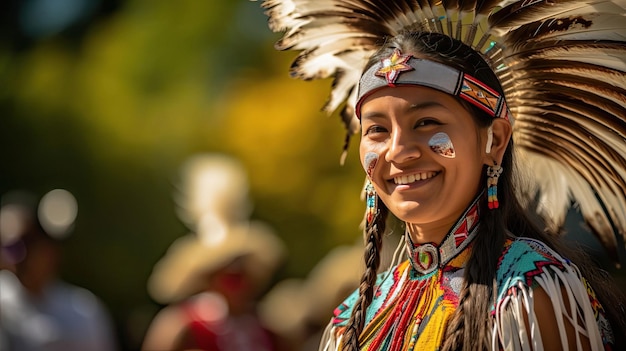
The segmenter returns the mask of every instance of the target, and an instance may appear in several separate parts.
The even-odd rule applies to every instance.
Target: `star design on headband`
[[[388,85],[393,86],[396,80],[401,72],[413,70],[413,68],[407,63],[412,56],[410,55],[403,55],[397,47],[392,54],[388,57],[381,60],[382,64],[381,68],[374,73],[378,76],[385,76]]]

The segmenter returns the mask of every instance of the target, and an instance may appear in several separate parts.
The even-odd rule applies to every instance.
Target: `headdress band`
[[[356,115],[360,120],[361,114],[361,104],[365,98],[381,88],[389,86],[393,87],[397,86],[416,85],[428,87],[453,95],[458,96],[484,111],[495,118],[504,118],[510,121],[509,112],[504,97],[488,86],[470,75],[440,63],[414,57],[410,55],[404,55],[396,48],[391,55],[368,69],[361,77],[359,82],[356,109]]]

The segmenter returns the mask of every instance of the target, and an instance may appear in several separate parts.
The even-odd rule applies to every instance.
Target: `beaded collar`
[[[468,246],[477,234],[479,220],[478,201],[482,196],[478,196],[459,219],[453,228],[446,236],[439,246],[433,243],[414,244],[407,231],[405,237],[407,253],[410,261],[414,269],[421,274],[428,274],[439,268],[443,267],[448,263]]]

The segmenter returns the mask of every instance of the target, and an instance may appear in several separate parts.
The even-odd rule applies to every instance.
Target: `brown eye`
[[[364,135],[374,134],[379,133],[383,133],[387,131],[384,127],[377,125],[372,125],[365,130],[365,134]]]
[[[441,123],[433,119],[427,118],[419,120],[415,125],[415,128],[422,127],[430,125],[441,125]]]

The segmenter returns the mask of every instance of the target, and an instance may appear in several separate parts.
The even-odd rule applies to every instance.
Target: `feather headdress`
[[[338,110],[350,136],[358,131],[359,123],[354,112],[358,81],[368,59],[378,48],[382,39],[408,29],[442,33],[462,41],[482,54],[502,83],[507,101],[514,118],[513,138],[516,142],[518,155],[532,174],[534,187],[524,193],[527,199],[540,194],[538,211],[555,230],[562,225],[572,201],[576,201],[587,224],[617,263],[626,237],[626,0],[436,0],[265,0],[262,4],[269,18],[269,29],[285,34],[276,44],[276,49],[301,51],[291,67],[292,76],[306,80],[333,77],[332,92],[323,110],[330,114]]]

